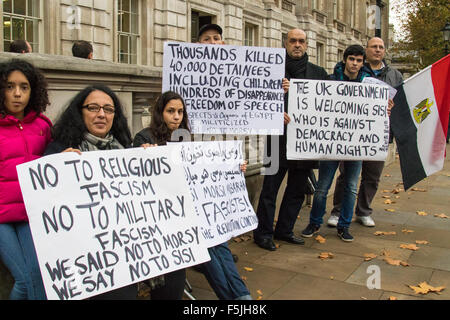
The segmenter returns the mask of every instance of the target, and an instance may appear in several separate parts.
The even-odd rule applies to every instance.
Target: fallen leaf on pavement
[[[397,297],[393,296],[391,296],[390,295],[389,300],[398,300]]]
[[[427,294],[431,291],[432,292],[439,292],[445,289],[445,287],[444,286],[438,287],[433,287],[426,283],[427,282],[422,282],[417,286],[413,286],[409,285],[410,288],[414,290],[416,294]]]
[[[241,276],[241,279],[244,281],[248,280],[247,279],[247,277],[245,276]]]
[[[391,190],[382,190],[383,193],[391,193]]]
[[[412,191],[425,192],[428,190],[424,189],[415,187],[411,189]]]
[[[233,241],[237,243],[243,242],[242,241],[242,239],[240,238],[234,238]]]
[[[373,234],[377,236],[382,235],[396,235],[396,232],[394,231],[389,232],[381,231],[377,231]]]
[[[387,195],[383,195],[382,198],[388,199],[392,196]]]
[[[395,209],[385,209],[385,211],[391,212],[395,212]]]
[[[252,272],[253,270],[253,268],[248,267],[244,267],[244,271],[245,270],[249,272]]]
[[[390,252],[385,249],[384,249],[381,254],[382,255],[388,257],[390,256]]]
[[[400,244],[400,248],[407,249],[415,251],[419,249],[419,247],[418,247],[414,244]]]
[[[261,290],[258,290],[256,291],[258,295],[262,296],[263,294]]]
[[[392,200],[388,199],[384,201],[384,204],[391,204],[394,202]]]
[[[435,217],[444,218],[450,218],[450,217],[446,215],[443,213],[439,214],[434,214]]]
[[[262,296],[258,296],[257,299],[258,300],[262,300]]]
[[[365,259],[363,260],[368,261],[369,261],[377,257],[377,255],[372,253],[365,253],[364,255]]]
[[[330,276],[330,279],[333,280],[334,280],[334,276]]]
[[[326,239],[320,235],[319,235],[314,239],[318,242],[321,243],[325,243],[326,241]]]
[[[383,176],[387,177],[391,177],[391,175],[390,174],[386,174]]]
[[[398,199],[401,197],[397,195],[396,194],[395,198]]]
[[[391,258],[389,257],[387,257],[383,259],[385,262],[391,265],[400,266],[400,265],[405,267],[410,265],[407,262]]]
[[[391,192],[395,194],[397,194],[401,192],[402,191],[404,191],[404,189],[400,188],[396,188],[391,191]]]
[[[429,214],[424,211],[416,211],[416,213],[420,216],[426,216]]]
[[[416,244],[429,244],[429,242],[425,240],[416,240],[416,242],[415,240]]]
[[[322,254],[321,252],[319,256],[318,256],[321,260],[330,259],[334,258],[334,255],[332,253],[328,252],[322,252]]]
[[[405,233],[413,233],[414,231],[415,230],[402,229],[402,232]]]

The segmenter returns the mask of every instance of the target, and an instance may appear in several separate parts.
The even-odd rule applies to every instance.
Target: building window
[[[287,33],[282,33],[282,48],[285,48],[285,44],[287,40]]]
[[[244,45],[247,46],[257,46],[257,26],[246,23],[245,22],[244,31]]]
[[[344,50],[340,49],[338,49],[338,61],[343,61]]]
[[[317,63],[318,65],[323,67],[324,65],[325,60],[324,51],[324,45],[322,43],[318,42],[317,43]]]
[[[118,59],[120,63],[137,64],[138,41],[139,37],[139,0],[118,0]]]
[[[213,16],[209,15],[196,11],[192,11],[191,14],[191,42],[196,43],[198,40],[198,32],[201,26],[213,23]]]
[[[18,39],[25,40],[29,42],[34,52],[38,52],[39,46],[39,37],[40,9],[39,5],[40,1],[36,0],[3,0],[3,27],[4,51],[9,52],[11,42]]]

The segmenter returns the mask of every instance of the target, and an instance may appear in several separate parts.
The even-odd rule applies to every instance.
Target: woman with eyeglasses
[[[44,155],[62,152],[78,152],[104,150],[121,149],[131,147],[131,134],[123,110],[122,104],[114,92],[108,87],[101,85],[95,85],[87,87],[76,95],[71,101],[66,109],[54,125],[52,134],[54,141],[47,148]]]
[[[113,91],[105,85],[94,85],[87,87],[76,95],[71,101],[67,108],[56,122],[53,128],[52,134],[54,141],[49,144],[43,155],[46,155],[63,152],[74,152],[78,153],[92,151],[122,149],[131,147],[131,135],[123,109],[121,102]],[[96,300],[133,300],[137,298],[137,285],[133,284],[128,286],[98,295],[92,298]]]

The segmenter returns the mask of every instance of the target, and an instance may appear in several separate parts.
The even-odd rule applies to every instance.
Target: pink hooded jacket
[[[51,130],[52,123],[47,117],[41,114],[37,115],[35,111],[30,111],[23,120],[19,120],[13,116],[9,115],[3,118],[0,115],[0,224],[12,222],[28,221],[28,219],[23,200],[16,170],[17,165],[40,158],[51,139]]]

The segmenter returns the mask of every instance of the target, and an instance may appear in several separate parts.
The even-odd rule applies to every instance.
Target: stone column
[[[272,0],[263,0],[264,6],[267,13],[264,20],[263,41],[263,45],[269,47],[282,47],[282,33],[281,29],[282,17],[282,13],[280,8],[276,6],[275,2]]]
[[[164,41],[190,41],[187,32],[187,4],[185,0],[174,0],[168,1],[156,0],[154,10],[154,66],[161,67],[163,64],[163,45]]]

